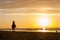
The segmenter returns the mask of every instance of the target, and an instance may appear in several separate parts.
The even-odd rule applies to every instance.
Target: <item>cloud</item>
[[[18,8],[24,7],[22,8],[27,7],[42,7],[46,6],[53,7],[59,7],[60,9],[60,0],[8,0],[6,1],[2,0],[4,1],[0,2],[0,8],[16,8],[20,7]]]
[[[1,1],[0,4],[1,5],[11,4],[15,2],[13,1]]]
[[[47,9],[43,8],[45,9],[41,8],[10,8],[8,9],[0,9],[1,12],[5,14],[14,14],[12,13],[21,14],[29,14],[40,13],[38,14],[42,13],[46,13],[55,14],[60,14],[60,9],[58,8],[49,8]],[[46,10],[46,11],[45,12],[45,10]]]

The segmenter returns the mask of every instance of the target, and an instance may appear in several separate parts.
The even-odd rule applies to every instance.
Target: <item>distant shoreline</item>
[[[60,30],[15,30],[15,32],[52,32],[56,33],[56,32],[60,33]],[[3,32],[7,31],[5,32],[10,31],[14,31],[10,29],[9,30],[7,29],[3,29],[1,30],[0,28],[0,31],[5,31]]]

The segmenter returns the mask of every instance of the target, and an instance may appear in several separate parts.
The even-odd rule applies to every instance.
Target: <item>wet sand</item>
[[[60,33],[50,32],[21,32],[17,31],[19,32],[15,31],[0,31],[0,40],[60,40]]]

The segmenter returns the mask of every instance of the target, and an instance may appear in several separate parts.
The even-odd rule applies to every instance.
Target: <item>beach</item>
[[[52,32],[24,32],[20,31],[22,32],[16,31],[0,31],[0,40],[60,40],[60,33]]]

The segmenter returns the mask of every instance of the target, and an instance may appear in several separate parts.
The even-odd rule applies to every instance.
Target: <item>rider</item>
[[[13,21],[12,26],[12,30],[15,30],[16,27],[15,22],[16,21]]]

